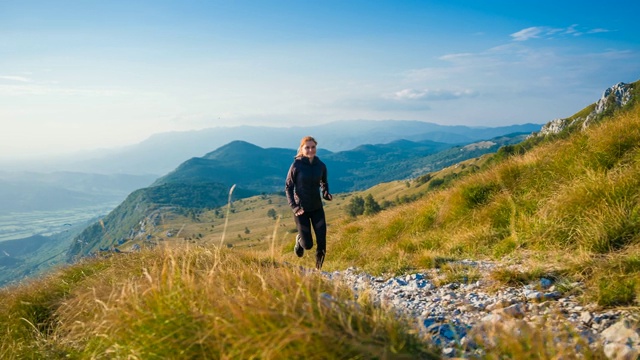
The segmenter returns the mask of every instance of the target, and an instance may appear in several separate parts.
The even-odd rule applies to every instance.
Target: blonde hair
[[[302,149],[306,144],[306,142],[311,141],[317,146],[317,141],[311,136],[306,136],[301,139],[300,144],[298,148],[296,158],[300,158],[303,157]]]

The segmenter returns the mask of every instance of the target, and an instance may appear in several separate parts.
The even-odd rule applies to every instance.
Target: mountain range
[[[442,125],[420,121],[372,120],[345,120],[325,124],[284,128],[251,126],[216,127],[193,131],[158,133],[137,144],[120,148],[88,152],[84,154],[49,160],[45,163],[23,161],[19,163],[3,164],[4,169],[39,171],[67,171],[104,174],[153,174],[159,177],[173,170],[188,158],[200,157],[234,140],[241,140],[266,148],[295,148],[302,136],[313,135],[319,142],[319,147],[335,152],[349,150],[364,144],[383,144],[398,140],[406,140],[419,142],[427,140],[451,144],[466,144],[512,133],[530,133],[539,130],[542,124],[527,124],[496,127],[479,127]]]
[[[465,145],[472,142],[512,133],[529,133],[540,130],[541,125],[529,124],[494,127],[449,126],[417,121],[380,121],[354,120],[304,127],[281,128],[242,126],[156,134],[141,143],[122,148],[87,152],[81,160],[78,156],[35,162],[23,161],[11,164],[3,164],[0,173],[0,213],[60,210],[123,200],[131,191],[147,186],[162,176],[181,167],[197,166],[197,162],[217,162],[226,174],[218,173],[222,183],[228,183],[234,171],[232,163],[222,155],[223,147],[236,140],[251,143],[258,147],[275,148],[294,148],[302,136],[313,134],[320,141],[320,155],[331,154],[326,160],[333,165],[338,172],[350,171],[351,176],[335,177],[334,186],[340,191],[370,186],[375,183],[366,179],[366,173],[372,171],[371,165],[353,163],[348,171],[342,163],[346,156],[360,156],[373,164],[380,157],[368,152],[373,145],[389,160],[397,153],[399,160],[408,155],[401,150],[402,144],[382,145],[399,141],[408,141],[422,147],[429,147],[428,151],[420,153],[415,148],[412,155],[424,155],[456,145]],[[258,191],[275,191],[280,188],[281,167],[288,167],[292,152],[270,150],[251,165],[258,174],[273,173],[269,187],[265,188],[264,183],[267,179],[262,179],[246,188]],[[378,180],[383,180],[412,176],[404,170],[397,174]],[[239,148],[232,151],[241,154],[251,156],[250,152]],[[264,162],[273,156],[276,162]],[[273,170],[266,171],[265,167],[275,166]],[[187,159],[201,157],[184,164]],[[427,165],[422,171],[432,171]],[[352,152],[339,155],[343,150]],[[359,185],[351,186],[356,181]]]
[[[488,152],[493,152],[503,145],[514,144],[524,140],[529,134],[516,133],[462,146],[426,140],[417,142],[406,140],[398,140],[385,144],[361,145],[351,150],[335,152],[320,149],[318,155],[328,166],[331,190],[335,193],[362,190],[382,182],[405,179],[418,176]],[[213,182],[230,186],[234,184],[241,188],[257,192],[278,192],[284,189],[284,177],[296,153],[296,149],[264,148],[244,141],[236,140],[205,155],[187,160],[170,173],[156,180],[152,186],[173,183],[191,184]]]

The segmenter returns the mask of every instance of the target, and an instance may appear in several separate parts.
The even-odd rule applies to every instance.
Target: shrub
[[[429,181],[428,189],[436,189],[442,186],[445,182],[446,181],[442,178],[434,178]]]
[[[345,210],[348,215],[352,217],[355,217],[363,214],[364,212],[365,200],[360,196],[356,195],[351,198],[349,204],[345,205]]]
[[[363,214],[366,215],[373,215],[381,211],[381,207],[373,197],[372,194],[368,194],[364,200],[364,209]]]
[[[417,185],[421,185],[431,180],[432,176],[429,172],[428,174],[422,175],[416,178],[415,181]]]
[[[499,190],[499,186],[494,183],[488,183],[484,184],[480,183],[481,184],[474,184],[468,185],[462,188],[462,196],[468,208],[472,208],[487,203],[493,194]]]

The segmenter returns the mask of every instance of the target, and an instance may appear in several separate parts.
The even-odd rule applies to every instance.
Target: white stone
[[[604,352],[607,358],[617,360],[637,360],[640,355],[639,349],[632,348],[626,345],[617,343],[609,343],[604,346]]]
[[[626,319],[623,319],[603,331],[601,335],[607,342],[618,343],[631,344],[635,346],[640,346],[640,335],[638,335],[638,329],[634,329],[630,321]]]
[[[581,313],[580,317],[580,321],[585,324],[589,324],[591,322],[592,318],[592,316],[590,312],[589,311],[585,311]]]

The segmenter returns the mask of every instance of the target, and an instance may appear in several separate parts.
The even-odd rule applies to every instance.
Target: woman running
[[[317,142],[311,135],[301,139],[297,154],[288,172],[285,187],[288,202],[293,211],[298,232],[294,249],[296,255],[301,258],[305,251],[313,248],[313,242],[311,230],[312,225],[315,234],[317,246],[316,251],[316,269],[320,270],[324,261],[326,250],[326,235],[327,229],[322,199],[330,201],[332,200],[327,181],[327,167],[316,155]]]

